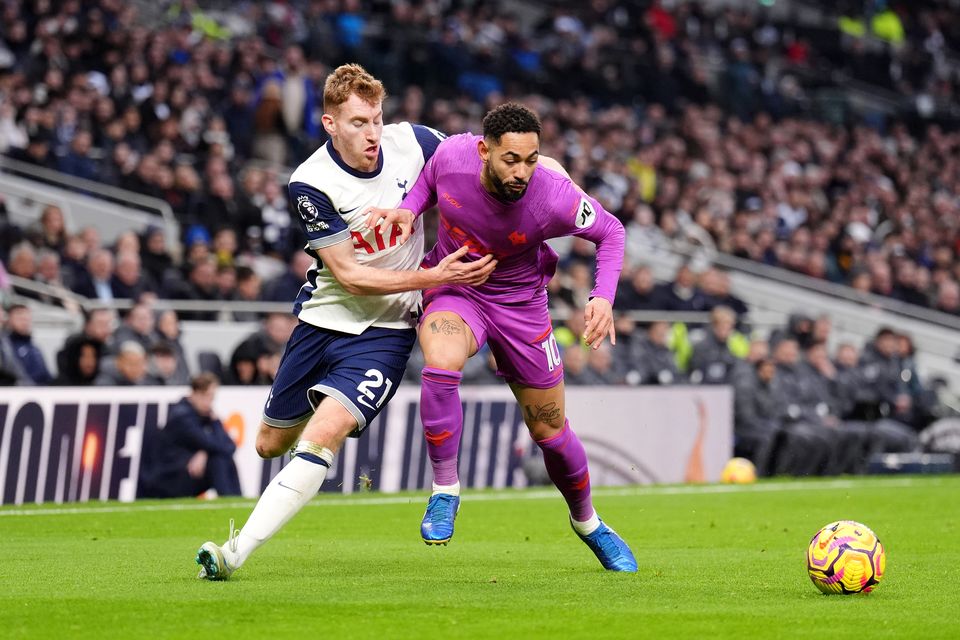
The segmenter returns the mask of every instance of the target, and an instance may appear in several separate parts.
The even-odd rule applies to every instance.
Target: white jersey
[[[289,180],[290,198],[308,238],[308,253],[346,240],[353,244],[357,262],[373,267],[394,270],[414,270],[419,268],[424,254],[423,222],[417,221],[408,240],[400,245],[398,226],[390,234],[382,235],[379,229],[367,229],[363,213],[367,207],[396,208],[417,180],[422,169],[444,136],[435,130],[419,125],[400,123],[383,126],[378,168],[371,172],[361,172],[347,165],[328,141],[294,171]],[[307,274],[307,279],[295,302],[294,313],[303,321],[316,326],[350,334],[359,334],[371,326],[406,330],[415,326],[421,303],[421,292],[413,291],[393,294],[360,296],[347,293],[330,271],[318,258]]]

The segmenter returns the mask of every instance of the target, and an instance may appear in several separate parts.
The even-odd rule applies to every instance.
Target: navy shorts
[[[415,329],[393,329],[370,327],[359,335],[338,332],[299,322],[288,342],[263,412],[263,421],[270,426],[284,428],[295,426],[309,417],[325,396],[336,399],[357,419],[358,428],[349,435],[356,438],[394,395],[403,376],[416,336]]]

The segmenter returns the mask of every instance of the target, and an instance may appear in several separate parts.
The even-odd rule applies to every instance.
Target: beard
[[[506,184],[495,172],[488,163],[486,166],[486,173],[488,180],[494,188],[499,199],[509,202],[515,202],[521,199],[527,190],[528,183],[522,181],[516,180]],[[522,189],[515,189],[510,187],[510,185],[522,185]]]

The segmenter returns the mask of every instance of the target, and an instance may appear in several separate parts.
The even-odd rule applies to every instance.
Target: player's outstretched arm
[[[357,263],[352,243],[346,241],[316,250],[322,262],[333,274],[344,290],[353,295],[379,295],[424,289],[446,284],[476,286],[484,283],[496,267],[496,262],[491,254],[478,260],[467,262],[461,260],[467,253],[468,249],[464,247],[446,257],[433,268],[413,271],[398,271],[375,268]]]
[[[599,348],[605,338],[609,335],[612,345],[616,345],[616,337],[612,303],[605,298],[597,296],[592,298],[585,307],[585,328],[583,337],[586,344],[595,350]]]
[[[408,209],[386,209],[374,207],[369,207],[363,212],[367,217],[366,226],[369,230],[379,226],[382,233],[387,233],[391,226],[395,225],[399,226],[401,230],[400,243],[402,244],[410,237],[415,218],[414,213]]]

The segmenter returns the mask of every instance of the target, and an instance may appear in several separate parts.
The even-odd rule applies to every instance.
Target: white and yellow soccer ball
[[[872,530],[858,522],[846,520],[831,523],[825,526],[813,536],[806,554],[807,570],[814,585],[825,594],[852,594],[869,592],[877,586],[885,572],[886,554],[883,546]]]
[[[728,461],[721,473],[721,482],[728,484],[748,484],[756,481],[756,469],[754,465],[750,460],[740,457],[735,457]]]

